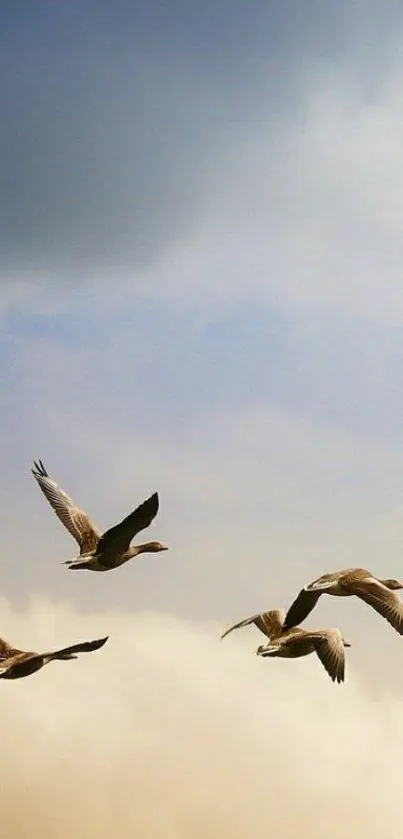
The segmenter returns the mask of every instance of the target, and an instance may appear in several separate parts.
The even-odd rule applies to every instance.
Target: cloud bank
[[[36,597],[20,612],[3,599],[0,605],[3,632],[16,644],[41,648],[111,632],[111,638],[103,651],[73,662],[55,663],[26,680],[1,684],[2,728],[1,790],[3,834],[18,839],[29,836],[107,839],[113,834],[125,839],[137,835],[151,839],[245,839],[252,834],[259,839],[272,835],[287,839],[300,835],[316,839],[337,839],[344,831],[358,839],[399,839],[403,826],[403,817],[396,808],[400,787],[400,763],[403,740],[402,701],[386,694],[378,702],[360,685],[348,664],[346,685],[335,688],[313,656],[299,662],[261,661],[254,655],[258,634],[240,635],[232,644],[218,641],[218,625],[189,622],[158,613],[79,613],[71,605]]]

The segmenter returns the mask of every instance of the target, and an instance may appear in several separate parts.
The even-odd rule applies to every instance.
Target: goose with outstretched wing
[[[76,659],[79,653],[90,652],[100,649],[108,639],[108,635],[106,637],[92,641],[86,642],[80,642],[73,645],[50,652],[39,653],[21,650],[10,646],[6,641],[0,638],[0,679],[15,679],[29,676],[51,662],[57,660],[63,661]]]
[[[353,568],[325,574],[303,588],[288,610],[284,623],[284,629],[289,629],[300,624],[311,612],[322,594],[344,597],[356,596],[376,610],[399,634],[403,636],[403,604],[396,591],[403,589],[403,584],[395,579],[381,579],[374,576],[370,571],[360,568]]]
[[[89,517],[73,500],[48,474],[40,459],[34,465],[32,472],[41,490],[61,521],[79,545],[80,556],[65,562],[71,570],[84,569],[95,571],[107,571],[119,566],[141,553],[167,551],[167,546],[156,540],[134,546],[129,545],[134,537],[149,526],[157,514],[159,507],[158,492],[154,493],[119,523],[102,533]]]

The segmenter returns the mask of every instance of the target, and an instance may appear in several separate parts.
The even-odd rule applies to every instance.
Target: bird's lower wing
[[[345,674],[345,653],[343,643],[339,633],[336,634],[330,633],[314,639],[315,650],[322,664],[333,681],[337,681],[339,683],[344,682]]]
[[[107,641],[109,636],[89,642],[82,642],[48,653],[43,654],[44,657],[50,657],[56,659],[65,657],[76,653],[89,652],[94,651],[102,647]]]
[[[283,626],[284,631],[300,625],[314,608],[321,594],[321,591],[307,591],[306,589],[302,589],[299,594],[290,607],[286,614]]]

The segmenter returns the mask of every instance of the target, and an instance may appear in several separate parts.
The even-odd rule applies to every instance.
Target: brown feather
[[[34,462],[34,468],[31,470],[40,488],[59,519],[77,542],[80,548],[81,555],[92,551],[96,549],[101,532],[82,509],[79,508],[73,500],[54,480],[50,478],[41,460]]]

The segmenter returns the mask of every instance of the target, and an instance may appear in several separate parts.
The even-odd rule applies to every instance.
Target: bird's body
[[[77,542],[80,548],[80,555],[66,562],[71,570],[84,569],[95,571],[107,571],[118,567],[132,558],[142,553],[166,550],[167,546],[155,541],[136,546],[130,546],[131,541],[137,533],[149,526],[157,514],[159,507],[158,492],[152,495],[119,523],[102,533],[91,520],[48,474],[41,460],[34,463],[33,474],[39,486],[60,520]]]
[[[315,652],[332,680],[339,682],[344,682],[345,674],[345,660],[344,647],[351,646],[342,636],[338,629],[329,629],[310,631],[297,627],[285,632],[258,648],[257,654],[264,657],[299,658]]]
[[[322,594],[347,597],[355,595],[368,604],[384,617],[399,634],[403,635],[403,604],[396,591],[403,588],[403,583],[393,579],[377,579],[368,569],[354,568],[323,575],[303,588],[288,610],[284,622],[284,629],[288,630],[299,625],[311,612]]]
[[[122,553],[115,553],[111,556],[106,552],[95,551],[87,554],[81,554],[77,557],[64,563],[69,566],[70,570],[80,569],[84,569],[101,572],[107,571],[118,567],[133,558],[142,553],[149,552],[156,552],[168,549],[159,542],[151,542],[138,546],[134,546]]]
[[[106,637],[89,642],[81,642],[74,645],[51,652],[39,653],[27,651],[23,651],[16,648],[12,648],[6,641],[0,638],[0,679],[15,679],[25,677],[32,674],[50,662],[56,660],[71,660],[77,658],[77,654],[85,652],[90,652],[98,649],[104,645],[108,639],[108,635]]]

